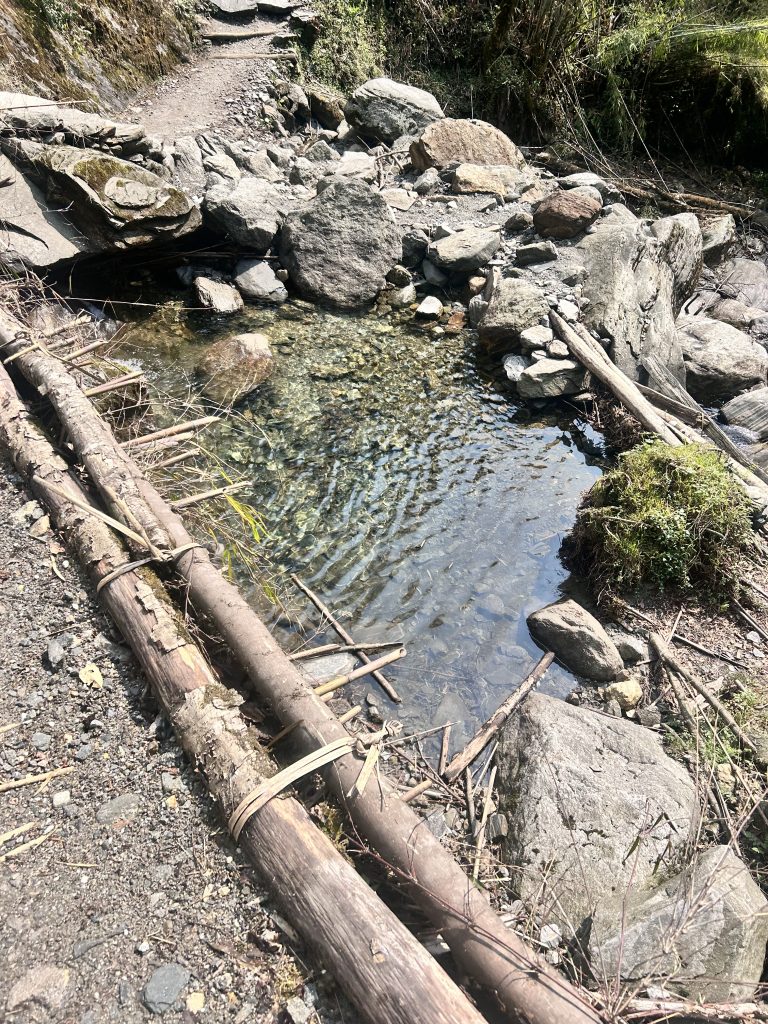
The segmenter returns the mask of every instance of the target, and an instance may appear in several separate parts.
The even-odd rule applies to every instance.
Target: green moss
[[[656,440],[621,455],[616,468],[608,472],[589,492],[571,535],[564,542],[563,555],[567,565],[590,579],[599,591],[617,592],[647,585],[658,591],[697,589],[704,600],[720,599],[729,589],[730,571],[752,536],[749,500],[740,485],[735,481],[720,454],[702,445],[690,444],[673,449]]]
[[[383,22],[381,15],[368,0],[319,0],[315,7],[320,17],[320,32],[308,56],[308,72],[316,79],[348,92],[366,80],[381,73],[385,55]]]

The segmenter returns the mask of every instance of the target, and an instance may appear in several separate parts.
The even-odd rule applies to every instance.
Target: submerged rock
[[[729,846],[717,846],[695,854],[691,863],[648,895],[641,890],[631,894],[619,928],[616,914],[603,910],[594,919],[590,944],[590,957],[596,972],[634,983],[658,980],[665,988],[706,1004],[750,1001],[762,976],[768,938],[768,903],[743,862]]]
[[[246,333],[222,338],[211,345],[197,366],[197,372],[206,378],[203,388],[204,393],[216,403],[223,406],[230,405],[253,391],[268,378],[274,367],[274,359],[267,336],[260,333]]]
[[[582,938],[596,907],[616,918],[626,894],[646,890],[682,855],[695,831],[699,812],[698,794],[686,768],[665,754],[659,736],[622,719],[604,716],[540,694],[530,695],[502,733],[498,757],[500,806],[509,819],[509,832],[503,848],[513,870],[513,888],[522,899],[532,901],[544,920],[554,920]]]
[[[444,168],[454,163],[480,165],[484,164],[505,165],[521,168],[525,165],[524,157],[515,144],[498,128],[481,120],[444,118],[438,121],[434,119],[411,146],[410,155],[413,166],[422,171],[430,167]]]
[[[598,681],[611,681],[623,670],[623,661],[616,646],[598,620],[574,600],[566,600],[546,606],[529,615],[527,623],[532,636],[547,650],[551,650],[560,661],[578,675]],[[536,366],[544,362],[550,362],[559,367],[565,360],[541,360]]]
[[[429,124],[445,116],[436,98],[429,92],[385,78],[376,78],[365,83],[355,90],[345,108],[346,121],[362,135],[368,135],[390,144],[401,136],[417,134]]]
[[[727,324],[704,317],[693,317],[684,321],[679,332],[679,339],[685,360],[687,387],[692,396],[707,404],[725,401],[758,384],[765,384],[768,371],[768,352],[748,335]]]
[[[281,258],[299,292],[306,297],[343,308],[357,308],[371,301],[384,286],[386,273],[403,258],[401,236],[391,211],[384,200],[364,183],[354,180],[341,180],[332,183],[304,208],[289,215],[284,224],[280,244]]]

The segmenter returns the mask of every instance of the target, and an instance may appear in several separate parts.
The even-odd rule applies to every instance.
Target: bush
[[[596,591],[610,594],[644,585],[660,590],[683,591],[698,587],[704,600],[717,598],[728,591],[731,571],[752,536],[750,501],[718,452],[697,443],[674,448],[654,440],[619,456],[618,463],[589,492],[570,536],[564,542],[562,552],[566,565],[593,580]]]

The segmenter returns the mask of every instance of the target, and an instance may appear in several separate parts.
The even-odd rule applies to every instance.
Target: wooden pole
[[[336,978],[365,1018],[377,1024],[422,1022],[483,1024],[483,1018],[434,960],[365,883],[294,798],[270,800],[248,820],[239,836],[240,844],[280,904],[291,924],[330,966]],[[274,773],[274,766],[251,740],[232,693],[213,674],[203,654],[186,633],[177,610],[155,576],[144,567],[118,576],[100,590],[101,599],[135,654],[188,755],[202,771],[227,821],[238,806]],[[86,515],[61,492],[87,501],[87,497],[21,405],[6,372],[0,368],[0,439],[51,513],[95,584],[126,562],[128,555],[106,525]]]
[[[472,882],[419,816],[398,798],[396,790],[384,778],[349,797],[361,769],[361,759],[350,753],[322,771],[327,785],[351,817],[355,828],[409,887],[413,895],[445,939],[463,970],[493,992],[509,1019],[526,1018],[530,1024],[596,1024],[599,1018],[590,1001],[503,923],[484,894]],[[255,692],[267,703],[284,726],[298,723],[293,736],[307,752],[348,734],[331,710],[314,693],[239,591],[221,576],[204,549],[194,547],[176,559],[176,567],[186,582],[190,605],[213,622],[234,655],[246,671]],[[16,362],[29,381],[46,392],[91,477],[111,508],[110,492],[120,496],[159,547],[176,548],[193,542],[182,522],[116,442],[108,427],[55,358],[35,350]],[[29,342],[28,333],[19,322],[0,310],[0,344],[12,352]]]

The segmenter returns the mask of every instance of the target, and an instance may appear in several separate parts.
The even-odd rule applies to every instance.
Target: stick
[[[212,54],[210,59],[219,60],[256,60],[260,59],[273,60],[286,60],[295,61],[298,59],[296,54],[292,52],[272,53],[259,52],[250,54]]]
[[[497,770],[497,766],[494,765],[491,772],[484,802],[481,820],[477,840],[475,857],[473,869],[473,879],[477,880],[479,872],[480,858],[485,843],[486,829],[487,822],[490,812],[493,791]]]
[[[345,724],[355,718],[362,710],[362,705],[355,705],[337,719],[341,724]]]
[[[709,656],[718,659],[742,669],[747,668],[745,664],[726,655],[720,654],[678,633],[672,638],[672,642],[684,644],[701,653]]]
[[[433,781],[429,779],[424,779],[419,783],[407,790],[401,795],[401,799],[406,803],[409,803],[428,790],[434,785]]]
[[[66,363],[73,363],[74,360],[98,348],[100,348],[107,344],[107,340],[99,340],[94,342],[65,356],[61,356],[62,361]]]
[[[71,493],[46,480],[44,484],[50,491],[63,497],[82,510],[87,512],[107,525],[133,540],[143,548],[147,547],[147,540],[120,522]]]
[[[143,377],[143,371],[138,370],[113,379],[102,384],[85,390],[84,393],[87,397],[94,397],[125,386]]]
[[[291,579],[314,605],[344,642],[351,646],[355,644],[351,636],[331,613],[327,606],[293,573]],[[376,671],[373,676],[380,685],[390,699],[396,703],[402,703],[401,699],[395,690],[388,681],[380,672]],[[360,655],[361,660],[370,664],[371,659],[361,650]]]
[[[48,839],[56,830],[55,826],[51,826],[48,830],[39,836],[8,851],[0,856],[0,864],[8,860],[32,849],[40,845]]]
[[[438,764],[438,774],[443,777],[448,761],[450,737],[452,728],[450,724],[446,724],[443,728],[441,740],[441,746]]]
[[[242,490],[251,485],[251,481],[243,481],[241,482],[218,488],[213,489],[170,502],[172,508],[176,510],[184,508],[221,496],[234,493],[238,491]]]
[[[4,735],[4,734],[13,730],[19,727],[22,724],[20,723],[10,723],[0,727],[0,735]],[[64,631],[69,628],[68,625]]]
[[[203,39],[214,41],[233,41],[241,39],[247,39],[274,35],[274,29],[247,29],[241,30],[231,29],[233,30],[215,31],[205,31],[201,34]]]
[[[331,643],[295,652],[288,655],[290,661],[297,661],[317,657],[331,653],[352,652],[360,650],[375,650],[385,648],[402,646],[402,641],[384,641],[349,645]]]
[[[401,647],[346,674],[337,676],[315,687],[314,691],[317,696],[322,697],[332,693],[344,685],[364,676],[375,673],[378,669],[406,656],[406,649]]]
[[[8,781],[0,784],[0,793],[2,793],[29,785],[46,782],[58,777],[75,772],[75,766],[67,766],[54,769],[44,773],[26,776],[21,779]]]
[[[768,632],[754,618],[737,600],[732,598],[730,603],[735,609],[739,617],[749,626],[760,635],[763,639],[768,640]]]
[[[474,796],[471,772],[469,768],[465,768],[465,796],[468,815],[468,819],[471,833],[474,833],[476,817],[474,801]]]
[[[23,825],[17,827],[0,835],[0,847],[12,839],[24,834],[36,826],[37,822],[31,821]]]
[[[221,417],[217,416],[208,416],[185,422],[130,439],[122,443],[123,449],[128,449],[143,445],[158,440],[184,433],[192,429],[197,430],[219,421]]]
[[[552,652],[547,652],[523,681],[515,692],[506,699],[457,756],[453,758],[443,774],[446,781],[452,782],[467,768],[471,765],[487,744],[501,729],[511,714],[521,703],[542,677],[554,659]]]
[[[197,455],[200,454],[200,448],[196,446],[187,451],[163,460],[154,464],[150,468],[153,470],[170,467]]]

